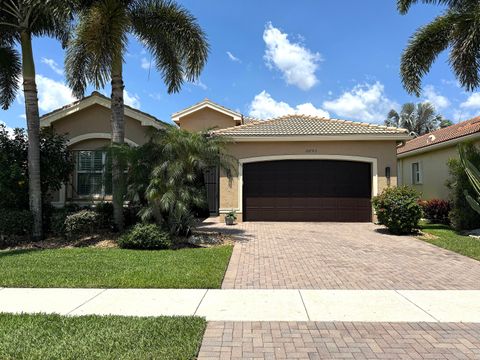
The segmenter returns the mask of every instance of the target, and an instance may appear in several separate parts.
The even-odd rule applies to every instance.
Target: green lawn
[[[426,238],[422,237],[423,240],[435,245],[458,253],[475,259],[480,261],[480,240],[459,234],[447,226],[439,224],[422,224],[421,229],[424,232],[433,235],[438,238]]]
[[[148,318],[109,316],[94,316],[68,317],[56,315],[22,315],[0,314],[0,359],[136,359],[163,359],[167,360],[194,359],[198,352],[205,327],[205,320],[198,317],[166,317]]]
[[[232,245],[207,248],[190,248],[177,250],[147,251],[115,249],[81,248],[41,250],[24,250],[0,251],[0,287],[71,287],[94,288],[98,287],[113,288],[220,288],[232,251]]]

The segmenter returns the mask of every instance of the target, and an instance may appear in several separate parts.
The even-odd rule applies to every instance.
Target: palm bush
[[[433,105],[427,102],[428,103],[420,103],[416,104],[412,103],[407,103],[403,105],[400,113],[393,109],[389,112],[385,121],[385,126],[392,126],[404,128],[409,130],[410,134],[417,136],[425,134],[437,129],[441,125],[444,120],[441,115],[437,114]]]
[[[460,230],[466,230],[480,228],[480,216],[470,205],[465,194],[474,194],[475,190],[470,181],[461,160],[452,158],[448,162],[450,176],[446,184],[450,191],[450,200],[452,205],[452,209],[449,215],[450,220],[455,229]],[[463,159],[468,159],[469,163],[476,167],[480,167],[480,152],[478,148],[471,143],[464,143],[459,151]]]
[[[469,191],[464,190],[464,194],[468,203],[473,210],[480,216],[480,172],[476,166],[469,160],[464,147],[461,143],[458,147],[460,156],[460,160],[463,168],[475,193],[475,198],[470,195]]]
[[[128,174],[128,194],[129,198],[143,204],[141,216],[144,221],[154,221],[168,230],[173,235],[189,235],[195,219],[194,209],[204,207],[206,203],[206,195],[203,183],[203,171],[211,167],[219,167],[230,177],[234,161],[226,152],[227,139],[220,136],[212,136],[209,132],[193,133],[173,127],[166,130],[154,133],[150,142],[136,149],[132,149],[132,160]],[[142,154],[150,154],[146,157],[142,157]]]
[[[197,80],[206,62],[208,51],[208,44],[204,33],[193,16],[185,8],[171,0],[100,0],[96,1],[86,0],[78,1],[78,19],[73,38],[68,45],[66,59],[66,72],[67,82],[77,97],[82,97],[88,84],[92,84],[97,88],[103,88],[109,80],[111,84],[112,136],[112,144],[123,145],[125,136],[123,64],[130,34],[142,43],[152,57],[154,67],[159,71],[167,87],[168,93],[178,92],[184,82]],[[115,226],[121,231],[123,227],[123,214],[124,189],[123,172],[120,161],[113,157],[112,182]]]

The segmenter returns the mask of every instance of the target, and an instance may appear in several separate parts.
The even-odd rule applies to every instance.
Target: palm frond
[[[412,5],[419,3],[427,4],[442,5],[446,6],[450,8],[456,8],[475,1],[477,0],[397,0],[397,7],[398,11],[402,14],[406,14],[408,12]]]
[[[456,16],[457,15],[448,13],[438,17],[430,23],[416,31],[411,38],[407,47],[404,51],[401,58],[401,76],[403,84],[407,92],[419,96],[421,92],[421,81],[423,77],[430,69],[433,63],[439,54],[448,47]]]
[[[456,15],[455,26],[451,36],[451,48],[449,61],[460,84],[470,92],[480,85],[479,68],[480,70],[480,6],[477,1],[477,5],[466,12]]]
[[[161,73],[169,93],[178,92],[185,80],[194,81],[198,78],[207,60],[209,47],[206,36],[194,17],[184,8],[172,1],[166,0],[147,0],[143,1],[135,1],[132,5],[130,11],[130,17],[132,24],[132,31],[153,56],[157,69]]]
[[[4,46],[0,46],[0,105],[4,110],[8,109],[10,105],[14,100],[19,89],[19,83],[21,72],[21,61],[20,54],[11,46],[6,45]]]
[[[123,56],[127,43],[127,35],[130,24],[123,1],[111,0],[100,0],[80,13],[78,24],[75,30],[73,39],[68,44],[65,64],[67,76],[67,82],[77,95],[83,95],[87,84],[92,84],[97,88],[102,88],[110,79],[112,66],[118,58],[123,62]]]

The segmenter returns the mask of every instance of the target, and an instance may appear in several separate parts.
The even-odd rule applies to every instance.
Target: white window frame
[[[413,185],[419,185],[423,183],[423,177],[422,166],[421,162],[417,161],[419,162],[414,162],[411,164],[412,180],[411,178],[412,184]],[[415,169],[416,166],[416,171]]]
[[[111,195],[105,193],[105,181],[107,157],[107,152],[100,150],[78,150],[76,158],[76,173],[77,193],[79,197],[84,198],[90,198],[92,197],[97,198]],[[78,190],[80,181],[79,180],[80,174],[101,174],[102,178],[101,193],[78,194]],[[79,163],[80,154],[87,152],[93,153],[98,152],[102,153],[102,170],[95,170],[94,164],[92,164],[92,170],[80,170]],[[92,160],[94,163],[94,156]]]

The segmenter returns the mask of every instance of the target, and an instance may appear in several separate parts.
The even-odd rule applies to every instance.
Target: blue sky
[[[382,123],[388,110],[409,101],[431,101],[444,116],[456,122],[478,114],[480,107],[480,93],[468,93],[459,88],[448,65],[446,53],[441,55],[424,81],[424,92],[419,99],[408,95],[403,88],[399,76],[399,59],[410,35],[420,26],[441,13],[441,7],[429,5],[416,5],[405,17],[398,14],[395,0],[338,0],[334,1],[298,0],[294,2],[283,0],[236,0],[185,0],[180,2],[195,15],[208,36],[211,47],[208,63],[197,84],[186,83],[181,92],[171,95],[167,93],[160,76],[151,65],[151,58],[134,38],[130,39],[124,74],[126,89],[126,102],[169,123],[171,114],[206,98],[248,115],[264,118],[295,112],[301,112],[352,120]],[[63,82],[63,51],[57,42],[47,39],[35,39],[34,43],[41,114],[75,100]],[[25,127],[23,99],[20,95],[8,111],[0,111],[0,120],[12,127]],[[110,88],[102,90],[109,95]]]

